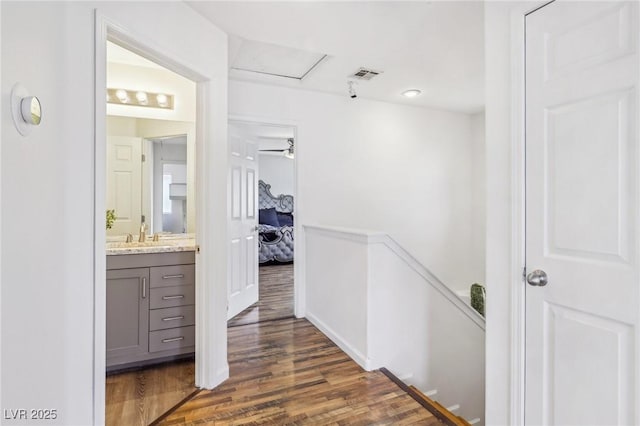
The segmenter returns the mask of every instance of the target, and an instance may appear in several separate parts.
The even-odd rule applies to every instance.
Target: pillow
[[[281,226],[293,226],[293,215],[290,213],[275,212],[277,213],[278,221],[279,222]]]
[[[280,222],[279,224],[277,213],[275,208],[271,208],[267,209],[259,209],[259,223],[273,226],[280,227]]]

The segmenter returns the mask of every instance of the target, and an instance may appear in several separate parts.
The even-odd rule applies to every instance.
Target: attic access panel
[[[327,55],[320,53],[307,51],[266,43],[248,40],[243,40],[239,50],[231,65],[231,69],[236,70],[269,75],[279,77],[301,80],[323,60]]]

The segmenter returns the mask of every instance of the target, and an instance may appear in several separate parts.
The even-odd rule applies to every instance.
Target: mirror
[[[147,227],[147,234],[158,233],[193,233],[195,226],[195,184],[194,162],[195,144],[194,140],[195,130],[194,123],[127,117],[107,116],[107,195],[106,208],[115,210],[116,219],[111,228],[107,230],[107,236],[138,235],[143,219]]]
[[[185,233],[187,228],[186,204],[187,198],[187,176],[186,157],[187,153],[186,136],[179,136],[172,138],[153,141],[154,161],[153,165],[154,171],[153,185],[154,199],[153,212],[154,216],[153,227],[153,232]]]
[[[196,83],[122,47],[108,41],[107,46],[106,128],[107,140],[107,192],[106,209],[115,211],[116,218],[106,235],[118,240],[126,234],[139,235],[142,222],[146,224],[146,233],[186,233],[191,234],[195,232],[195,195]]]

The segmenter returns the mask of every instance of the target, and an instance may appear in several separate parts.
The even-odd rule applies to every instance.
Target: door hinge
[[[146,157],[145,154],[142,154],[141,157],[141,161],[144,162],[146,161]]]

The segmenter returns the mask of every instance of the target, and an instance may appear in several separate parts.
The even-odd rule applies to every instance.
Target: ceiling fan
[[[286,140],[289,145],[289,147],[284,149],[262,149],[258,151],[260,152],[278,152],[290,159],[294,159],[294,139],[292,138],[287,138]]]

